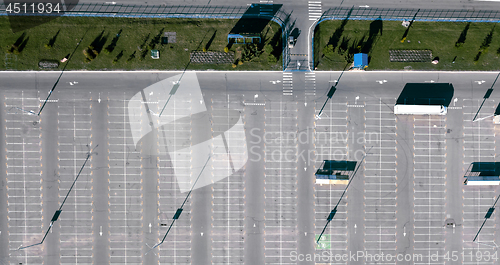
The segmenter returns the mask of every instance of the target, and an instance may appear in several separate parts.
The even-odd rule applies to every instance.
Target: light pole
[[[472,242],[475,242],[479,235],[480,232],[485,224],[488,218],[489,219],[493,213],[495,209],[495,206],[498,201],[500,197],[500,195],[499,195],[491,208],[489,208],[487,213],[486,214],[484,218],[484,220],[481,226]],[[481,243],[477,242],[476,243],[480,244]]]
[[[59,208],[54,214],[51,220],[49,227],[41,241],[41,242],[27,246],[23,247],[19,247],[18,250],[24,249],[38,245],[41,245],[44,241],[49,232],[52,227],[54,222],[57,221],[62,211],[62,208],[71,191],[89,159],[91,156],[93,152],[98,145],[96,145],[97,146],[87,154],[87,157],[79,172],[76,177],[67,193],[66,197],[64,199]]]
[[[52,93],[55,89],[63,74],[69,62],[73,55],[74,54],[81,43],[84,37],[88,31],[90,29],[87,29],[87,30],[82,37],[78,43],[74,50],[70,55],[57,80],[50,91],[49,92],[47,97],[39,111],[37,115],[40,116],[41,113],[46,104],[50,97]]]
[[[360,167],[369,151],[374,147],[372,146],[365,154],[360,162],[357,167],[349,181],[339,200],[334,208],[330,213],[326,220],[327,220],[327,222],[324,227],[316,242],[318,245],[318,243],[320,240],[328,225],[331,221],[335,215],[337,211],[337,208],[339,204],[342,199],[348,188],[355,176],[359,168]]]
[[[493,88],[500,75],[500,73],[499,73],[493,83],[491,87],[492,88],[489,88],[483,97],[483,101],[474,117],[472,120],[474,122],[476,121],[476,117],[477,117],[481,109],[487,98],[489,98],[493,91]]]
[[[191,189],[190,190],[181,206],[177,210],[172,218],[172,221],[167,231],[161,241],[153,246],[150,250],[145,253],[146,255],[151,251],[156,248],[164,242],[168,234],[175,222],[180,216],[183,210],[183,207],[190,195],[194,188],[196,184],[203,172],[211,157],[210,155],[207,160],[199,174]]]

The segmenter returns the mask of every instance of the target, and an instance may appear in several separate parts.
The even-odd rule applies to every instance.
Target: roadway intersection
[[[187,76],[195,75],[200,85],[202,100],[194,92],[192,100],[177,101],[168,107],[167,116],[181,117],[202,102],[214,120],[216,111],[238,110],[244,123],[226,138],[228,149],[246,146],[248,158],[246,165],[229,177],[193,191],[166,241],[155,250],[145,254],[164,234],[173,215],[187,195],[180,192],[169,156],[154,155],[134,145],[129,104],[134,95],[144,90],[147,101],[138,102],[150,109],[160,108],[167,98],[154,99],[146,88],[178,76],[180,72],[152,72],[65,72],[39,119],[25,111],[36,111],[57,78],[59,73],[39,72],[4,72],[0,74],[1,110],[0,148],[6,152],[0,158],[0,170],[5,173],[0,193],[0,210],[5,213],[0,220],[0,260],[6,264],[152,264],[314,264],[314,261],[299,261],[300,257],[327,253],[328,258],[360,251],[373,254],[422,256],[422,260],[406,261],[367,262],[363,259],[331,262],[338,264],[495,264],[495,260],[486,260],[486,251],[496,254],[496,249],[489,246],[498,242],[497,228],[500,221],[495,212],[478,237],[483,244],[471,243],[486,213],[500,191],[494,186],[471,187],[463,185],[463,174],[472,161],[496,161],[496,128],[490,118],[472,122],[484,94],[491,87],[498,73],[466,72],[345,72],[319,121],[314,118],[326,99],[326,94],[341,72],[195,72],[188,72]],[[447,116],[393,115],[393,105],[406,82],[431,82],[452,83],[455,89]],[[329,213],[339,200],[345,185],[314,185],[314,173],[324,159],[360,161],[366,152],[366,157],[339,205],[337,214],[326,230],[323,245],[315,246],[315,236],[321,232]],[[58,207],[91,148],[97,146],[64,207],[63,211],[43,245],[17,251],[19,246],[39,242],[54,212]],[[479,118],[491,115],[500,101],[495,89],[482,108]],[[213,164],[205,170],[216,178],[224,169],[224,164]],[[182,138],[194,145],[198,131],[192,129]],[[456,227],[446,227],[445,222],[449,218],[455,219]],[[192,120],[184,125],[195,129],[196,120]],[[190,152],[180,150],[179,156],[190,157]],[[453,252],[459,256],[458,262],[451,262]],[[192,168],[185,171],[188,175],[200,169]],[[145,113],[143,123],[149,123]],[[213,147],[214,154],[221,150]]]

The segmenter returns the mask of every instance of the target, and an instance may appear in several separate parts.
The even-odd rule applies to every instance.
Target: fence
[[[379,19],[389,21],[394,21],[413,20],[417,21],[440,22],[500,22],[500,11],[486,10],[441,10],[419,9],[406,9],[386,8],[338,7],[331,8],[324,12],[318,20],[316,25],[327,20],[342,20],[346,19],[353,20],[374,20]],[[314,67],[315,62],[314,45],[314,33],[311,37],[312,46],[312,58],[309,58],[311,67]]]
[[[373,8],[366,8],[354,7],[350,8],[346,7],[337,7],[329,9],[323,13],[318,22],[319,23],[325,20],[341,20],[345,19],[356,20],[372,20],[379,19],[393,21],[411,20],[420,21],[453,22],[500,22],[500,11],[486,10],[441,10],[419,9]]]

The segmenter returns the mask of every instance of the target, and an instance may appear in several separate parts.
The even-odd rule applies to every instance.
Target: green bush
[[[334,55],[334,53],[335,47],[331,44],[328,45],[323,48],[323,54],[326,56],[330,57]]]
[[[255,44],[247,44],[243,46],[242,56],[241,61],[250,61],[255,58],[259,56],[262,52],[263,51],[259,51],[257,45]]]

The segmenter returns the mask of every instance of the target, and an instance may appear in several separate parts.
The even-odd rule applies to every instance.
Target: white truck
[[[443,105],[412,105],[400,104],[396,104],[394,108],[394,114],[398,114],[419,115],[446,115],[447,113],[447,107]]]

